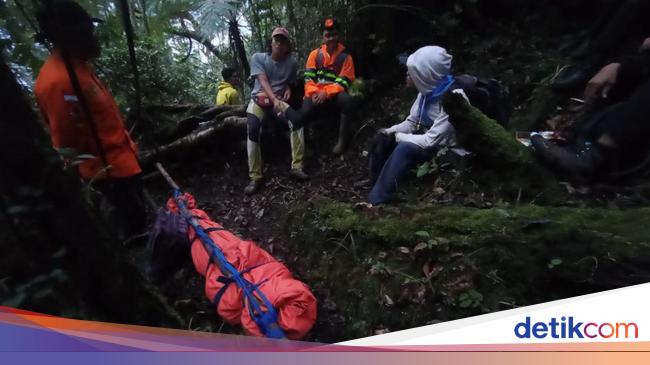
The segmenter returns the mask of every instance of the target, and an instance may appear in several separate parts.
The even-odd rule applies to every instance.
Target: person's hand
[[[323,91],[320,91],[312,96],[312,100],[315,105],[319,105],[325,102],[327,98],[327,94]]]
[[[642,52],[650,50],[650,37],[647,38],[646,37],[639,49],[639,52]]]
[[[274,110],[276,114],[283,110],[282,106],[284,103],[284,101],[279,98],[275,97],[272,100],[273,106],[273,110]]]
[[[620,67],[620,63],[611,63],[602,68],[588,83],[584,92],[586,100],[591,102],[600,97],[607,98],[612,88],[616,83]]]
[[[290,100],[291,96],[291,89],[287,87],[284,92],[281,98],[282,101],[288,102]]]

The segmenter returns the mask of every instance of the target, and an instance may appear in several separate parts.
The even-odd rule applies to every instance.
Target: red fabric
[[[274,257],[251,241],[242,240],[227,230],[219,230],[208,233],[213,242],[220,248],[229,262],[240,272],[253,268],[242,276],[253,284],[261,284],[259,288],[278,311],[278,322],[288,338],[295,340],[303,338],[315,323],[317,311],[317,301],[307,285],[295,279],[285,265],[277,261]],[[257,325],[250,316],[242,291],[236,284],[232,283],[228,287],[221,298],[216,311],[230,325],[241,324],[248,335],[263,336]],[[211,262],[209,256],[200,240],[193,241],[196,235],[191,227],[188,233],[191,244],[191,253],[194,265],[198,273],[205,277],[205,293],[209,300],[213,301],[216,294],[225,284],[217,280],[222,274],[219,268]],[[212,221],[204,211],[197,209],[194,199],[191,195],[186,193],[182,197],[190,210],[191,214],[199,219],[199,224],[205,229],[213,227],[224,228],[219,224]],[[175,202],[171,198],[166,205],[170,211],[177,211]]]

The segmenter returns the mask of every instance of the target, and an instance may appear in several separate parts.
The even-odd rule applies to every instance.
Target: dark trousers
[[[620,4],[608,7],[611,12],[604,14],[605,21],[599,21],[598,28],[594,33],[593,37],[588,53],[589,62],[601,66],[622,55],[636,52],[644,39],[650,35],[650,1],[644,0],[626,0]]]
[[[375,205],[387,202],[392,198],[397,188],[399,182],[402,181],[406,174],[418,164],[433,158],[435,151],[434,147],[425,149],[417,145],[406,142],[402,143],[398,143],[382,167],[377,179],[369,195],[369,200],[371,204]],[[379,167],[381,162],[375,161],[370,169]],[[370,171],[374,175],[377,171]]]
[[[603,173],[614,172],[629,169],[642,162],[646,159],[650,149],[650,100],[650,80],[646,82],[632,92],[632,96],[623,101],[608,107],[601,111],[588,114],[575,128],[575,145],[580,146],[586,141],[594,143],[604,135],[608,135],[616,144],[616,148],[603,150],[606,155],[604,156],[608,166],[603,166]]]
[[[346,92],[341,92],[332,99],[316,106],[310,98],[304,99],[299,114],[294,114],[298,120],[302,125],[312,116],[314,112],[322,108],[334,108],[339,111],[343,116],[348,116],[353,114],[355,107],[355,99]],[[292,115],[288,114],[287,115],[293,122]]]
[[[143,188],[143,183],[141,173],[127,178],[111,178],[98,184],[97,187],[106,197],[111,204],[116,208],[116,216],[115,220],[118,226],[117,229],[120,235],[126,238],[142,233],[146,230],[146,208]]]

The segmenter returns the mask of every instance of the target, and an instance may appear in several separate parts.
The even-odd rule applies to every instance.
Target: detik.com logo
[[[531,318],[527,316],[524,321],[515,325],[514,332],[517,337],[523,339],[527,339],[531,338],[542,339],[547,337],[556,339],[577,338],[587,338],[591,339],[598,338],[602,338],[606,339],[613,338],[619,339],[638,338],[638,328],[637,324],[633,322],[627,323],[615,322],[617,323],[606,323],[584,322],[575,320],[573,316],[561,317],[559,321],[554,317],[547,322],[539,322],[531,323]]]

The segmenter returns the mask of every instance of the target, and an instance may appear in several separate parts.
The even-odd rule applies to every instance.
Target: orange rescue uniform
[[[310,98],[315,94],[323,90],[327,95],[328,100],[331,99],[339,93],[347,90],[350,84],[355,78],[354,64],[351,56],[348,54],[345,58],[340,67],[340,71],[336,74],[336,62],[339,55],[344,52],[345,48],[340,42],[335,51],[330,55],[325,44],[310,53],[306,64],[305,79],[305,98]],[[322,54],[322,64],[318,64],[319,52]]]
[[[83,112],[71,82],[63,60],[59,52],[55,51],[43,65],[36,81],[35,94],[37,102],[50,131],[53,147],[58,148],[71,148],[80,154],[90,154],[96,157],[79,164],[79,172],[82,178],[105,177],[105,173],[98,177],[104,166],[97,143],[89,123]],[[120,178],[132,176],[142,172],[136,154],[136,146],[126,130],[114,97],[98,78],[88,62],[73,60],[73,66],[97,131],[107,164],[111,166],[108,176]]]

